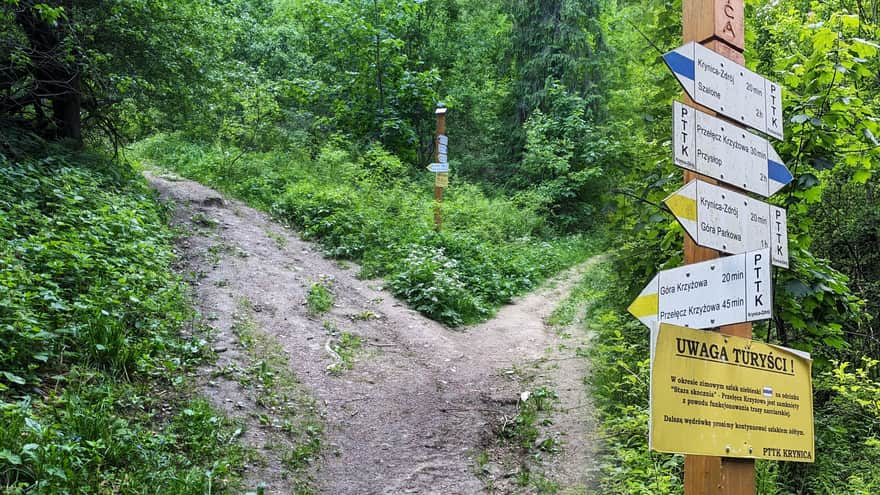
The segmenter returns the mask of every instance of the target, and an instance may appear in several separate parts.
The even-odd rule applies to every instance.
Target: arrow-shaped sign
[[[449,172],[449,165],[446,161],[442,163],[431,163],[426,167],[429,171],[434,172]]]
[[[774,265],[789,268],[786,210],[721,187],[697,180],[693,180],[667,198],[665,202],[692,239],[699,245],[727,253],[735,254],[763,248],[770,248],[771,261]]]
[[[792,181],[793,177],[768,140],[715,117],[678,102],[673,103],[673,131],[674,163],[678,166],[722,181],[745,190],[769,197]]]
[[[697,103],[720,113],[750,127],[783,140],[783,131],[781,87],[744,67],[697,43],[691,42],[663,55],[664,60],[689,96]]]
[[[768,248],[674,268],[658,273],[629,307],[628,311],[654,331],[660,322],[693,328],[702,329],[743,322],[770,319],[772,310],[770,255]]]

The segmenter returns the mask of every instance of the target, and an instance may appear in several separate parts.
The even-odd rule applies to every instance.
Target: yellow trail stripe
[[[637,318],[640,318],[657,314],[659,305],[659,298],[657,293],[640,296],[629,306],[628,311]]]
[[[677,216],[682,219],[693,221],[697,221],[697,203],[695,199],[675,194],[666,199],[665,202],[673,213]]]

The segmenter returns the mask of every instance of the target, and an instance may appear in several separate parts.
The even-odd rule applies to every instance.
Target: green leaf
[[[809,173],[805,173],[798,177],[798,185],[800,189],[806,190],[814,187],[819,184],[819,179],[813,174]]]
[[[793,279],[786,282],[785,287],[785,291],[792,295],[796,297],[802,297],[813,292],[811,288],[799,280]]]
[[[9,463],[15,465],[21,465],[21,460],[20,456],[14,454],[5,448],[0,451],[0,460],[4,460]]]
[[[9,381],[16,384],[20,385],[24,385],[27,381],[25,379],[19,376],[5,371],[1,371],[2,375]]]
[[[872,175],[872,171],[867,169],[860,169],[853,174],[852,181],[859,184],[865,184]]]
[[[847,342],[841,338],[837,336],[824,337],[823,341],[825,344],[836,349],[841,349],[847,347]]]

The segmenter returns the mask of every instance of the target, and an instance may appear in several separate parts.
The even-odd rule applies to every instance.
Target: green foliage
[[[5,493],[141,493],[146,485],[156,493],[185,494],[222,493],[235,486],[247,453],[233,441],[240,430],[202,400],[187,398],[187,374],[207,357],[206,344],[197,330],[185,339],[179,333],[191,315],[184,298],[185,288],[170,268],[174,260],[171,233],[165,223],[165,208],[156,202],[144,183],[125,165],[94,155],[72,155],[44,144],[37,153],[12,160],[0,154],[0,342],[0,423],[0,486]],[[27,151],[23,141],[17,141],[17,150]]]
[[[648,406],[649,366],[648,331],[640,323],[617,310],[617,302],[625,293],[615,269],[615,260],[607,259],[596,263],[585,273],[583,281],[573,291],[570,299],[561,306],[587,306],[587,329],[595,333],[588,353],[592,364],[589,385],[601,418],[601,429],[608,449],[602,464],[602,477],[597,492],[605,494],[682,494],[683,456],[651,453],[647,448],[649,411]]]
[[[477,321],[556,271],[584,258],[589,248],[583,238],[557,238],[558,231],[582,232],[588,224],[609,224],[615,238],[614,278],[603,270],[598,278],[615,287],[581,286],[573,299],[602,299],[591,320],[602,337],[596,345],[594,381],[613,455],[602,482],[608,493],[675,493],[680,490],[681,457],[646,454],[646,333],[619,311],[655,272],[681,263],[682,230],[659,203],[682,182],[669,157],[669,102],[681,90],[656,56],[679,44],[681,1],[536,1],[326,2],[311,0],[196,2],[22,2],[0,1],[0,31],[8,49],[0,55],[1,151],[17,163],[0,165],[0,337],[10,345],[0,351],[0,393],[15,393],[49,384],[47,378],[75,360],[110,377],[162,375],[198,360],[199,346],[171,337],[182,319],[180,289],[164,279],[169,257],[161,229],[153,228],[162,211],[122,173],[30,157],[11,120],[23,120],[50,135],[63,135],[70,112],[60,109],[80,83],[64,75],[81,74],[82,115],[86,129],[142,137],[158,129],[174,133],[143,142],[135,152],[237,196],[295,226],[337,258],[359,260],[364,277],[385,277],[390,290],[430,317],[455,325]],[[817,421],[834,434],[821,438],[827,451],[865,470],[858,472],[822,456],[814,467],[759,463],[761,493],[866,493],[878,491],[871,465],[876,448],[840,431],[877,436],[857,426],[862,397],[878,371],[851,372],[842,364],[880,353],[877,317],[880,286],[878,173],[880,124],[879,49],[877,2],[749,1],[746,6],[746,56],[750,66],[785,86],[786,141],[773,144],[795,175],[794,183],[770,200],[788,209],[791,268],[774,273],[774,320],[754,326],[757,338],[811,351],[821,378],[816,390]],[[443,199],[444,232],[433,232],[431,191],[422,169],[433,151],[434,105],[441,96],[448,107],[453,183]],[[52,50],[40,50],[15,15],[24,13],[45,34],[60,37]],[[23,462],[23,452],[0,449],[0,459]],[[553,321],[570,321],[577,315],[572,302]],[[46,78],[44,66],[65,77]]]
[[[424,125],[433,122],[431,111],[437,99],[436,87],[440,79],[438,73],[423,61],[418,50],[413,49],[413,43],[423,39],[433,25],[424,21],[433,6],[427,2],[405,2],[398,0],[382,0],[371,2],[326,2],[310,0],[278,2],[272,19],[274,26],[295,30],[308,52],[308,71],[287,83],[293,104],[304,107],[319,119],[358,139],[376,139],[400,156],[415,159],[414,151],[425,131]]]
[[[254,309],[249,299],[241,299],[234,317],[232,329],[244,351],[242,367],[232,366],[225,368],[241,385],[248,388],[259,408],[257,412],[261,427],[272,427],[265,432],[264,443],[266,447],[276,451],[287,472],[283,473],[294,495],[306,495],[314,493],[312,469],[321,452],[323,427],[319,413],[313,398],[303,388],[291,370],[289,356],[276,339],[265,332],[254,319]]]
[[[453,326],[485,319],[497,306],[509,302],[512,297],[536,286],[544,278],[587,257],[588,245],[583,237],[543,240],[551,231],[537,211],[520,201],[486,197],[475,187],[462,184],[450,189],[443,202],[444,229],[442,234],[434,232],[432,221],[433,200],[429,188],[402,177],[391,179],[392,172],[399,169],[399,162],[375,145],[361,161],[352,160],[347,152],[333,144],[326,145],[315,159],[279,153],[247,153],[236,167],[226,168],[216,148],[185,143],[179,136],[157,136],[139,144],[136,154],[172,167],[184,174],[196,177],[267,210],[280,219],[301,229],[304,237],[318,241],[328,255],[362,262],[362,277],[386,276],[392,292],[426,315]]]
[[[329,366],[327,369],[333,373],[340,373],[344,370],[349,370],[353,368],[355,354],[361,349],[363,341],[362,337],[346,332],[342,332],[339,336],[338,342],[332,345],[331,348],[341,360]]]
[[[143,185],[121,171],[100,168],[111,166],[98,157],[83,157],[93,170],[76,166],[63,157],[50,157],[15,163],[0,161],[0,244],[0,298],[3,302],[0,317],[0,334],[6,344],[0,355],[0,367],[10,384],[41,384],[41,374],[57,369],[70,359],[88,363],[118,376],[146,373],[175,364],[165,362],[164,350],[197,357],[200,350],[174,337],[186,314],[182,286],[170,273],[170,235],[163,223],[164,214]]]
[[[152,416],[169,405],[152,396],[155,391],[107,380],[100,375],[74,368],[67,376],[72,380],[85,380],[80,383],[72,382],[63,392],[37,401],[27,398],[12,402],[0,401],[0,414],[5,425],[0,440],[0,481],[8,493],[82,493],[83,489],[105,494],[106,486],[114,486],[114,493],[141,494],[144,486],[151,486],[156,493],[201,495],[212,487],[216,493],[223,493],[237,477],[235,473],[244,461],[245,452],[233,443],[235,426],[217,413],[203,400],[173,402],[173,414],[158,421]]]
[[[880,488],[880,472],[876,467],[880,461],[880,384],[875,377],[878,360],[864,357],[856,369],[849,363],[835,363],[834,367],[818,375],[813,383],[817,400],[815,406],[816,422],[815,426],[817,458],[815,464],[781,463],[779,482],[788,493],[835,494],[839,493],[858,494],[876,493]]]
[[[553,98],[550,115],[537,110],[525,123],[526,140],[522,165],[512,180],[519,188],[534,193],[536,197],[541,198],[544,207],[555,224],[567,229],[576,230],[585,218],[592,218],[607,187],[603,177],[603,164],[597,161],[601,155],[610,154],[607,148],[610,144],[600,132],[596,132],[588,123],[585,114],[585,102],[580,98],[567,94],[561,86],[555,85],[548,88],[548,98]]]
[[[546,415],[550,413],[554,405],[558,400],[558,396],[553,390],[546,387],[539,387],[531,391],[524,393],[518,404],[517,414],[499,424],[498,433],[501,438],[514,442],[522,449],[528,452],[536,452],[541,451],[554,453],[558,451],[556,439],[549,436],[538,442],[540,433],[539,427]]]
[[[455,259],[450,259],[441,248],[429,246],[413,246],[407,253],[400,266],[390,281],[389,286],[394,294],[407,300],[415,309],[432,318],[455,325],[463,324],[466,318],[473,321],[488,315],[489,309],[483,305],[481,300],[468,291],[459,271],[459,262]]]
[[[224,44],[227,34],[235,29],[235,23],[216,4],[205,2],[144,0],[135,2],[118,2],[110,5],[97,1],[66,2],[52,0],[43,2],[0,2],[0,35],[4,41],[0,64],[5,68],[0,78],[0,111],[4,127],[25,122],[46,137],[80,139],[80,124],[88,137],[102,131],[113,140],[152,130],[160,119],[180,123],[211,93],[208,77],[225,53]]]
[[[795,176],[784,203],[788,210],[790,247],[793,254],[792,270],[778,273],[776,288],[777,315],[768,334],[784,344],[812,351],[821,369],[832,359],[854,360],[860,355],[858,347],[874,348],[874,330],[869,325],[870,314],[863,315],[864,304],[859,298],[870,294],[862,284],[860,293],[851,293],[850,278],[834,269],[833,264],[815,257],[811,252],[817,239],[820,252],[849,268],[849,275],[864,277],[852,265],[861,261],[858,253],[866,248],[837,233],[816,229],[816,219],[825,217],[824,228],[830,228],[827,218],[845,203],[841,195],[825,194],[852,185],[859,188],[870,178],[879,158],[875,135],[880,129],[877,117],[879,101],[874,90],[878,48],[876,19],[862,19],[830,5],[809,14],[805,26],[791,18],[793,6],[787,3],[754,11],[759,39],[768,42],[759,57],[768,70],[775,70],[786,87],[786,113],[789,117],[786,132],[791,138],[779,146]],[[864,242],[872,243],[872,224],[860,222],[849,226],[850,233],[865,232]],[[878,208],[869,202],[859,207],[860,213],[849,218],[869,221]],[[848,244],[844,249],[832,252],[826,248],[836,242]]]
[[[310,314],[317,315],[325,313],[331,309],[334,302],[334,298],[333,294],[327,286],[323,283],[315,283],[310,286],[306,300],[308,309]]]
[[[773,321],[775,325],[765,333],[761,328],[758,334],[771,339],[773,329],[779,341],[814,354],[814,364],[822,369],[828,366],[830,358],[849,355],[850,345],[845,338],[844,325],[858,321],[861,317],[861,309],[864,303],[854,296],[848,287],[848,278],[830,266],[827,260],[817,259],[808,251],[795,248],[789,252],[794,261],[789,270],[777,271],[775,293],[776,314]]]
[[[843,178],[831,178],[826,184],[822,207],[815,210],[815,221],[813,228],[815,235],[813,245],[816,252],[833,260],[835,266],[849,278],[848,286],[866,302],[861,309],[864,315],[870,315],[851,322],[846,322],[842,325],[850,348],[868,356],[880,356],[880,341],[877,337],[880,312],[880,250],[874,248],[880,244],[880,202],[878,198],[880,176],[875,175],[863,184]]]

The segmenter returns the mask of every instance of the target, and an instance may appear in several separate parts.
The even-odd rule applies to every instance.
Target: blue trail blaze
[[[785,165],[768,159],[768,175],[770,179],[784,185],[790,183],[793,179],[792,175]]]
[[[695,75],[695,67],[694,60],[688,58],[674,51],[671,51],[663,55],[664,60],[673,72],[689,79],[694,79]]]

